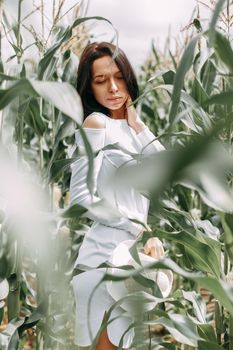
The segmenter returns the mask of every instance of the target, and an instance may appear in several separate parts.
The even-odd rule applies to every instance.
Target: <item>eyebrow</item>
[[[101,78],[107,75],[105,74],[98,74],[94,76],[93,79],[101,77]],[[121,71],[119,70],[115,72],[114,75],[118,73],[121,73]]]

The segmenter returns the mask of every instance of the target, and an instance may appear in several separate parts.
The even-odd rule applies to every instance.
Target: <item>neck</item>
[[[110,111],[110,115],[112,119],[125,119],[125,109],[123,105],[120,109],[116,110],[112,110]]]

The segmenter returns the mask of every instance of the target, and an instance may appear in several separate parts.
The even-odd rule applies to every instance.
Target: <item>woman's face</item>
[[[109,56],[105,56],[95,60],[92,65],[92,79],[91,83],[92,91],[96,100],[103,106],[107,108],[110,112],[112,116],[116,115],[116,111],[124,112],[125,107],[125,103],[129,95],[126,84],[121,72],[117,66],[114,60]]]

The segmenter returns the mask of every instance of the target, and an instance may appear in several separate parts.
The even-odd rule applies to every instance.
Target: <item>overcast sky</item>
[[[151,45],[151,40],[154,38],[156,45],[162,50],[170,28],[173,38],[183,35],[179,31],[189,23],[192,13],[196,5],[196,0],[90,0],[88,15],[93,16],[100,15],[110,20],[119,33],[119,45],[127,54],[135,67],[141,64],[147,55]],[[112,31],[107,24],[97,21],[94,27],[95,31],[104,34],[97,36],[99,40],[111,39],[112,35]]]
[[[169,31],[169,26],[174,42],[183,35],[180,30],[189,24],[191,17],[196,5],[197,0],[88,0],[82,0],[85,6],[89,4],[87,12],[87,16],[101,16],[110,20],[119,33],[119,46],[125,51],[136,70],[138,69],[139,65],[143,63],[150,49],[152,38],[158,48],[162,49]],[[93,40],[99,41],[112,39],[114,32],[110,25],[102,21],[92,21],[91,25],[92,31],[95,37]],[[36,12],[33,16],[28,17],[27,22],[28,25],[33,25],[35,30],[39,32],[41,29],[41,20],[40,13]],[[23,0],[22,17],[26,16],[33,9],[33,5],[40,4],[40,0]],[[5,1],[9,14],[16,18],[18,0]],[[52,0],[44,0],[46,17],[45,24],[49,25],[52,12]],[[65,0],[64,12],[75,3],[79,0]],[[68,20],[66,24],[71,24]],[[30,36],[27,32],[25,36]],[[207,17],[210,15],[205,13]],[[33,40],[29,38],[28,41]]]

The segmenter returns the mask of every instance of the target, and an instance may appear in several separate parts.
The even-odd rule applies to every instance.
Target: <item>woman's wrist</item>
[[[137,134],[144,130],[146,127],[145,123],[140,120],[141,121],[137,121],[132,125],[130,125],[134,130],[136,133]]]

